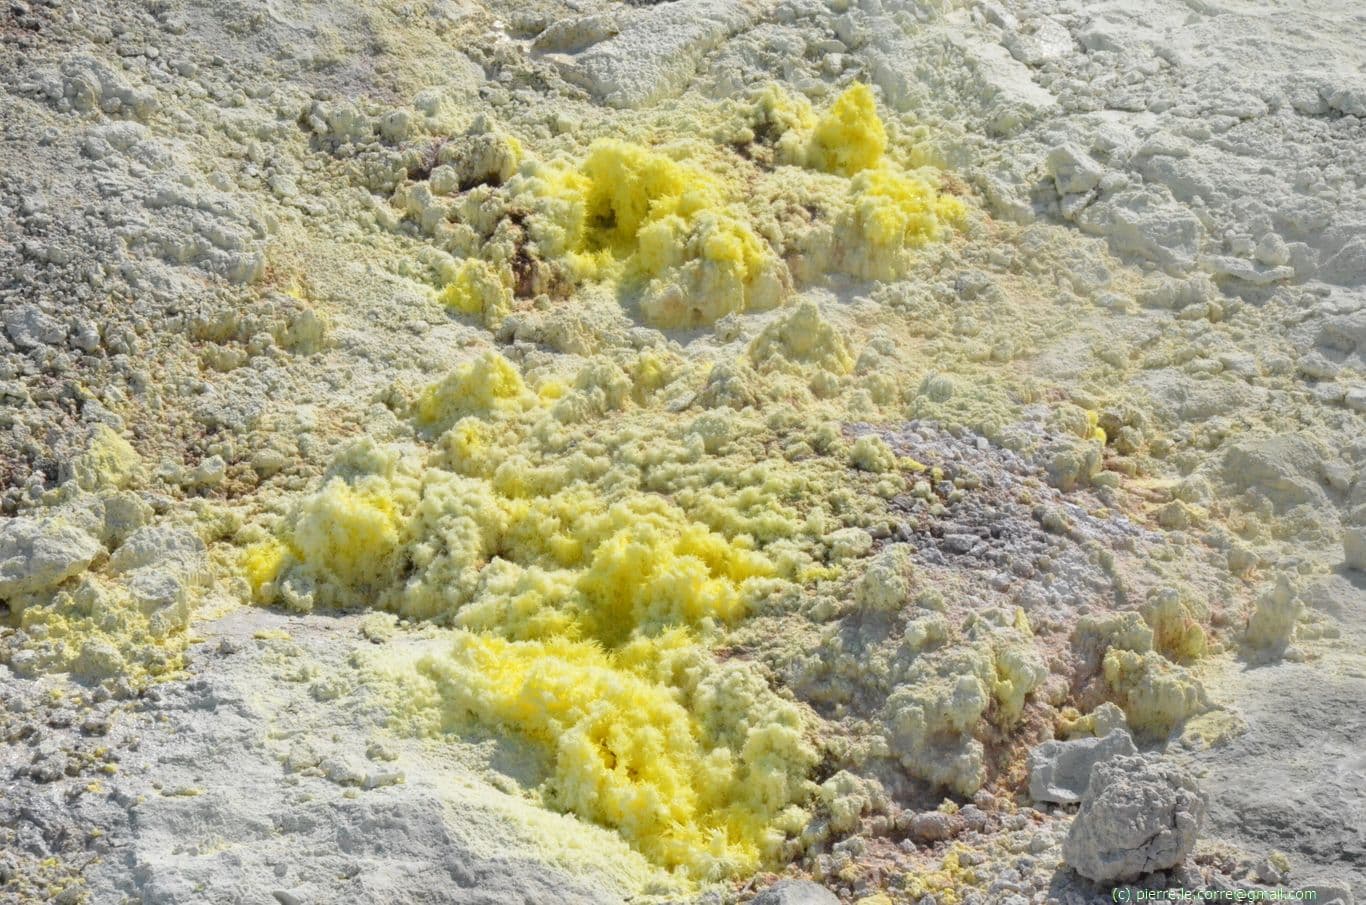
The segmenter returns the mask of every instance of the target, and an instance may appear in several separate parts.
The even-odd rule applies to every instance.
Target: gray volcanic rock
[[[1345,563],[1348,568],[1366,572],[1366,528],[1360,527],[1349,527],[1344,532],[1343,542]]]
[[[803,880],[785,880],[777,883],[760,893],[753,901],[753,905],[837,905],[839,900],[832,892],[816,883]]]
[[[1076,803],[1083,799],[1095,765],[1119,756],[1133,755],[1137,752],[1129,732],[1117,728],[1104,737],[1083,738],[1066,741],[1051,740],[1036,746],[1029,754],[1030,778],[1030,796],[1038,801],[1061,803]]]
[[[24,593],[35,593],[47,590],[86,568],[103,550],[98,541],[76,526],[57,519],[40,519],[21,517],[6,521],[0,528],[0,599]]]
[[[1095,765],[1085,797],[1063,845],[1064,861],[1080,875],[1098,882],[1126,882],[1157,870],[1164,870],[1180,864],[1193,849],[1206,812],[1206,803],[1193,777],[1182,768],[1158,758],[1138,755],[1117,757]]]

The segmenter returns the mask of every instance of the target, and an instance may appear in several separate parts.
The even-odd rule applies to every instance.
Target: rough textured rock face
[[[1102,738],[1085,738],[1066,741],[1048,741],[1031,750],[1029,756],[1030,778],[1029,795],[1038,802],[1075,803],[1083,800],[1094,767],[1115,757],[1137,754],[1131,735],[1126,731],[1118,728]]]
[[[826,888],[810,881],[786,880],[777,883],[760,893],[754,900],[753,905],[837,905],[839,899]]]
[[[1181,864],[1194,847],[1206,810],[1206,803],[1193,777],[1180,767],[1147,755],[1119,756],[1094,766],[1084,799],[1063,846],[1064,861],[1084,877],[1099,882],[1124,882]]]
[[[1345,530],[1343,541],[1345,566],[1360,572],[1366,572],[1366,527],[1352,527]]]
[[[54,520],[39,520],[20,516],[8,521],[0,528],[0,593],[6,598],[45,591],[89,565],[101,549],[96,541],[77,527]]]
[[[1184,787],[1142,769],[1090,790],[1096,764],[1159,748],[1209,791],[1208,844],[1166,879],[1187,888],[1310,887],[1335,874],[1366,898],[1366,430],[1366,17],[1361,0],[526,0],[6,0],[0,22],[0,902],[643,903],[678,905],[1083,905],[1109,893],[1059,862],[1079,803],[1078,848],[1093,875],[1143,869],[1183,850]]]

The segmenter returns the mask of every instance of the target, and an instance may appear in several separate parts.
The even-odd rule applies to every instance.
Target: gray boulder
[[[1062,145],[1051,150],[1045,161],[1046,171],[1053,177],[1059,195],[1077,194],[1089,192],[1099,184],[1105,172],[1101,165],[1088,155],[1072,145]]]
[[[3,319],[5,331],[15,346],[22,350],[30,350],[40,346],[57,344],[64,340],[67,332],[65,327],[51,315],[32,304],[15,307],[5,312]]]
[[[1344,532],[1343,538],[1344,556],[1345,565],[1350,569],[1366,572],[1366,527],[1348,527]]]
[[[1080,875],[1096,882],[1128,882],[1155,871],[1169,869],[1183,862],[1194,846],[1206,812],[1206,803],[1193,777],[1185,770],[1158,757],[1120,756],[1095,764],[1078,813],[1071,826],[1063,847],[1064,861]]]
[[[1355,905],[1355,899],[1349,884],[1342,880],[1334,878],[1324,880],[1314,883],[1301,886],[1301,891],[1306,894],[1303,901],[1313,901],[1318,905]],[[1315,896],[1311,899],[1307,894],[1312,891]]]
[[[816,883],[804,880],[783,880],[764,890],[753,900],[752,905],[839,905],[839,900],[832,892]]]
[[[110,559],[111,570],[117,574],[151,567],[155,567],[187,575],[196,575],[203,571],[207,564],[205,543],[189,529],[167,526],[147,526],[136,530],[115,550]]]
[[[1119,756],[1136,754],[1136,750],[1131,736],[1125,729],[1115,729],[1102,738],[1081,738],[1068,741],[1048,741],[1037,746],[1029,752],[1030,781],[1029,790],[1031,797],[1037,801],[1067,804],[1080,802],[1086,792],[1093,768],[1096,764]]]
[[[86,569],[96,557],[104,552],[102,545],[82,529],[58,517],[38,519],[22,516],[0,523],[0,600],[23,594],[42,593]]]

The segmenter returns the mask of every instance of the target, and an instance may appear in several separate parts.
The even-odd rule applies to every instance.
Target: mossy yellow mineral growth
[[[639,290],[642,314],[651,322],[663,327],[683,327],[712,322],[726,313],[771,307],[782,302],[792,287],[785,267],[769,245],[756,234],[742,205],[735,203],[729,185],[692,162],[677,160],[638,144],[606,138],[593,144],[580,167],[572,171],[560,165],[532,165],[524,179],[514,181],[511,192],[535,211],[528,225],[540,248],[567,257],[567,270],[578,279],[608,279]]]
[[[940,192],[940,176],[930,168],[907,168],[888,156],[889,134],[878,114],[872,90],[865,84],[855,84],[845,91],[813,125],[811,117],[802,113],[777,114],[790,109],[802,110],[803,101],[795,100],[786,105],[774,101],[775,88],[760,94],[750,115],[769,132],[788,130],[774,141],[779,161],[841,177],[832,183],[811,182],[812,200],[830,211],[832,230],[818,234],[827,245],[801,249],[807,255],[824,266],[864,278],[891,279],[904,273],[911,263],[910,252],[929,243],[943,240],[951,230],[965,226],[968,208],[960,198]]]
[[[972,887],[978,883],[978,877],[970,865],[972,861],[964,855],[972,855],[966,847],[956,844],[944,857],[939,867],[935,869],[905,876],[904,888],[910,900],[914,901],[930,896],[946,905],[957,905],[963,900],[962,891],[965,887]]]
[[[262,588],[277,578],[286,561],[287,551],[284,545],[273,537],[252,544],[243,550],[240,567],[254,595],[259,594]]]
[[[540,746],[551,766],[541,794],[548,805],[615,828],[653,861],[700,879],[716,879],[753,868],[775,855],[786,834],[798,831],[808,816],[792,803],[806,794],[805,772],[814,764],[814,753],[803,740],[797,709],[776,699],[754,677],[715,666],[685,633],[670,632],[658,637],[642,637],[610,651],[590,642],[562,640],[517,642],[461,632],[448,656],[428,656],[418,666],[439,702],[441,728],[462,729],[471,719],[508,730]]]
[[[441,715],[433,729],[466,728],[471,722],[503,728],[541,748],[552,766],[542,791],[547,804],[616,829],[652,860],[696,878],[717,878],[771,859],[786,834],[801,829],[805,815],[795,808],[814,756],[803,739],[796,709],[775,699],[758,679],[738,681],[749,689],[720,707],[716,685],[728,676],[681,626],[734,622],[747,608],[746,582],[774,571],[766,559],[687,519],[675,508],[643,497],[607,507],[596,496],[573,490],[547,498],[501,500],[486,509],[483,533],[501,535],[479,546],[497,546],[505,557],[479,570],[468,602],[450,615],[462,629],[448,655],[425,657],[418,670],[435,683],[433,698],[418,701],[418,721]],[[421,579],[397,605],[405,612],[435,616],[435,589]]]
[[[850,181],[850,207],[838,224],[863,240],[846,249],[838,262],[841,269],[856,276],[886,279],[899,275],[909,264],[906,254],[928,243],[941,240],[950,229],[962,225],[966,216],[966,207],[959,198],[939,193],[934,177],[880,168],[862,171]]]
[[[411,443],[358,443],[242,558],[242,570],[261,601],[382,610],[448,627],[449,639],[417,661],[378,652],[373,673],[391,683],[397,724],[435,735],[495,729],[540,754],[545,773],[533,784],[546,805],[615,830],[652,861],[689,879],[717,879],[775,863],[805,829],[815,753],[803,736],[804,712],[775,695],[753,663],[718,660],[710,651],[749,616],[797,596],[792,584],[832,578],[868,548],[827,539],[869,537],[863,526],[903,486],[902,463],[885,442],[848,443],[838,427],[856,380],[856,349],[811,301],[773,319],[740,356],[694,361],[663,344],[578,359],[526,352],[520,366],[493,352],[479,354],[413,396]],[[442,303],[489,326],[519,323],[562,306],[543,297],[598,283],[650,325],[683,329],[784,304],[795,291],[788,256],[815,261],[812,272],[901,273],[911,248],[944,238],[962,219],[962,203],[940,193],[934,173],[903,168],[870,89],[858,85],[818,117],[806,101],[772,89],[757,140],[778,147],[744,158],[731,145],[658,129],[602,140],[552,161],[531,153],[447,202],[434,235],[450,240],[432,260]],[[974,646],[972,690],[955,681],[958,661],[938,664],[931,710],[950,701],[968,714],[941,747],[965,756],[949,779],[981,784],[982,754],[964,740],[989,709],[1011,724],[1039,679],[1031,662],[994,638]],[[412,189],[404,204],[433,194]],[[806,226],[786,218],[805,211]]]
[[[704,381],[708,375],[650,350],[627,358],[587,358],[573,377],[524,376],[517,366],[492,352],[477,356],[418,394],[412,417],[429,445],[361,443],[342,454],[316,490],[297,501],[272,538],[250,547],[241,566],[261,599],[303,608],[326,605],[382,609],[451,626],[452,641],[415,664],[375,655],[375,674],[399,678],[403,693],[393,695],[399,724],[435,734],[484,727],[504,732],[543,754],[547,774],[538,789],[546,805],[614,829],[652,861],[689,879],[715,879],[771,862],[810,818],[802,809],[814,760],[798,708],[777,698],[752,665],[718,662],[707,648],[791,578],[810,571],[811,556],[794,543],[807,529],[797,506],[834,507],[821,496],[838,481],[814,479],[784,460],[760,461],[746,436],[762,428],[732,410],[669,414],[657,394],[673,379]],[[814,346],[778,336],[779,353],[849,367],[849,354],[838,334],[830,330]],[[824,466],[845,474],[845,458],[831,457]]]
[[[480,316],[490,327],[510,311],[512,300],[511,292],[494,268],[482,260],[470,259],[461,263],[453,279],[440,294],[441,302],[461,313]]]
[[[474,188],[454,209],[465,231],[464,262],[445,269],[440,298],[453,309],[496,325],[513,307],[514,295],[526,298],[595,281],[607,284],[647,322],[668,329],[710,324],[726,314],[772,308],[785,302],[795,289],[787,257],[801,259],[806,276],[817,279],[828,269],[877,279],[899,275],[910,265],[910,252],[964,224],[967,209],[959,199],[940,193],[938,176],[930,168],[906,169],[889,153],[891,143],[870,87],[857,83],[817,118],[808,101],[772,87],[761,90],[750,104],[731,110],[722,130],[747,135],[755,154],[741,158],[727,142],[706,143],[684,134],[676,144],[655,146],[616,138],[595,140],[577,160],[525,158],[515,175]],[[663,124],[651,134],[666,139],[678,128]],[[792,220],[791,211],[806,211],[806,222]],[[401,202],[410,207],[414,191],[406,191]]]
[[[805,300],[765,327],[748,348],[747,353],[752,364],[759,370],[777,370],[789,373],[803,373],[802,368],[813,366],[834,375],[844,375],[852,370],[854,361],[846,340],[834,326],[822,317],[816,304]]]
[[[531,397],[515,367],[497,352],[487,352],[458,368],[441,381],[427,388],[417,401],[416,412],[419,422],[425,426],[448,426],[462,416],[513,411],[531,404]]]
[[[1135,731],[1151,737],[1164,737],[1185,720],[1208,709],[1209,705],[1203,686],[1189,671],[1168,661],[1155,651],[1138,652],[1112,648],[1105,655],[1102,666],[1104,679]]]
[[[881,164],[888,141],[886,130],[878,114],[875,99],[868,85],[860,83],[852,86],[840,95],[816,125],[809,147],[808,158],[811,165],[826,172],[848,177]]]

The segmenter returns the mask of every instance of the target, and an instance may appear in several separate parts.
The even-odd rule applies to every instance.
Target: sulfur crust
[[[548,267],[565,286],[597,280],[611,286],[651,324],[669,329],[711,324],[727,314],[768,309],[785,303],[794,292],[795,280],[786,258],[802,260],[802,273],[810,279],[829,269],[877,279],[901,275],[911,263],[911,252],[965,225],[967,209],[960,199],[940,192],[938,175],[930,168],[907,169],[886,156],[889,139],[870,88],[856,83],[817,118],[809,103],[772,85],[760,91],[722,131],[739,129],[764,146],[769,163],[738,162],[719,145],[690,145],[686,152],[668,153],[643,144],[613,138],[594,141],[578,161],[526,159],[504,185],[477,189],[457,208],[465,224],[484,239],[475,256],[461,263],[439,294],[448,306],[496,325],[514,306],[510,261],[518,254],[530,259],[529,269]],[[770,178],[789,199],[780,208],[816,211],[816,224],[795,223],[754,188]],[[517,228],[506,230],[507,218],[516,216]]]
[[[711,322],[729,312],[772,307],[784,300],[791,287],[784,267],[771,248],[754,231],[742,209],[731,202],[727,185],[701,168],[631,142],[605,139],[594,143],[577,169],[558,164],[534,164],[508,187],[515,200],[534,210],[529,227],[543,255],[559,260],[574,280],[596,279],[618,282],[641,293],[641,311],[650,322],[670,328]]]
[[[486,262],[476,259],[467,259],[460,264],[453,280],[447,284],[440,294],[441,301],[449,307],[464,314],[480,316],[486,325],[493,326],[511,310],[512,294],[498,272]]]
[[[900,611],[910,599],[911,595],[913,570],[911,550],[906,544],[895,544],[885,548],[869,560],[868,566],[854,587],[854,598],[860,606],[870,611],[894,613]]]
[[[906,173],[884,167],[862,171],[850,181],[849,206],[837,222],[839,230],[860,237],[862,241],[850,245],[837,261],[841,269],[856,276],[872,279],[888,279],[900,275],[908,265],[907,253],[928,243],[942,240],[950,229],[964,225],[967,209],[959,198],[939,194],[934,178],[927,174]]]
[[[904,887],[912,900],[933,897],[936,902],[942,902],[946,905],[956,905],[963,901],[962,889],[973,887],[978,881],[977,875],[970,865],[974,862],[963,855],[971,854],[966,847],[955,844],[944,857],[937,869],[918,873],[905,875]]]
[[[804,775],[815,755],[803,739],[797,710],[772,698],[765,688],[750,687],[726,702],[725,673],[707,665],[693,640],[676,630],[657,637],[642,637],[610,651],[596,644],[559,638],[545,641],[515,641],[460,632],[448,656],[426,657],[418,668],[437,688],[443,728],[459,728],[472,719],[518,734],[544,749],[552,767],[542,793],[547,804],[614,828],[655,863],[699,879],[716,879],[753,868],[774,856],[787,830],[799,829],[807,815],[791,803],[806,793]],[[678,680],[678,674],[702,675],[701,681]]]
[[[835,375],[847,374],[853,369],[854,360],[845,340],[838,330],[821,315],[816,305],[809,301],[803,301],[784,316],[776,319],[766,326],[750,344],[746,351],[751,363],[760,371],[780,371],[790,373],[805,373],[805,368],[813,366]]]
[[[852,86],[840,95],[816,125],[812,135],[807,156],[809,164],[823,171],[848,177],[877,166],[881,162],[888,143],[888,137],[877,111],[876,102],[871,89],[865,84],[859,83]]]
[[[275,580],[286,563],[287,549],[281,542],[271,537],[252,544],[243,550],[239,566],[254,596],[259,595],[263,587]]]
[[[184,668],[184,630],[189,626],[190,608],[187,604],[148,614],[124,588],[88,576],[72,589],[60,591],[42,603],[24,607],[18,626],[43,647],[47,669],[67,671],[82,678],[97,680],[121,676],[134,687],[141,687]]]
[[[91,682],[119,678],[138,689],[180,671],[185,665],[186,632],[194,609],[208,584],[208,563],[202,542],[191,528],[177,529],[180,557],[137,559],[119,556],[119,547],[153,520],[153,510],[134,490],[146,476],[145,463],[130,443],[105,424],[94,429],[85,450],[73,457],[68,467],[72,481],[53,493],[52,506],[40,519],[43,532],[82,556],[59,575],[34,575],[26,582],[13,582],[5,597],[6,623],[24,631],[28,657],[10,662],[18,673],[64,672]]]
[[[447,426],[464,415],[511,411],[529,405],[531,397],[518,372],[504,357],[495,352],[487,352],[459,367],[443,380],[426,388],[416,403],[416,417],[425,426]]]
[[[318,493],[307,499],[299,509],[292,536],[292,545],[300,558],[334,574],[345,584],[375,587],[384,581],[400,541],[399,513],[387,487],[368,481],[359,482],[360,488],[334,476]]]
[[[570,379],[537,377],[532,391],[516,366],[491,352],[470,360],[420,394],[412,415],[434,440],[429,453],[408,444],[362,442],[341,456],[318,488],[295,504],[274,536],[249,548],[240,565],[261,599],[303,608],[326,606],[376,608],[452,626],[451,646],[407,667],[391,663],[376,674],[417,676],[430,683],[430,694],[395,697],[396,722],[436,735],[473,724],[499,729],[540,750],[550,766],[541,794],[548,805],[614,829],[655,863],[691,879],[714,879],[770,863],[806,822],[807,773],[815,761],[798,710],[776,698],[750,665],[718,663],[706,649],[719,630],[746,618],[766,593],[819,572],[798,542],[810,528],[800,508],[817,504],[834,481],[814,480],[813,468],[845,468],[836,460],[803,466],[757,460],[754,417],[722,408],[678,419],[660,415],[654,394],[673,379],[705,379],[652,350],[627,359],[589,358]],[[826,344],[842,350],[844,340],[827,326]],[[780,343],[773,356],[802,355]]]
[[[1278,575],[1275,584],[1259,597],[1248,620],[1244,641],[1255,651],[1277,653],[1283,651],[1293,638],[1297,623],[1303,610],[1303,605],[1289,577],[1283,573]]]
[[[1135,732],[1152,737],[1164,737],[1185,720],[1208,709],[1209,705],[1202,684],[1185,669],[1172,663],[1154,651],[1137,652],[1112,647],[1103,659],[1103,676]]]
[[[260,598],[295,605],[376,608],[449,627],[449,642],[414,664],[387,664],[387,681],[415,693],[395,696],[396,723],[436,737],[481,726],[514,738],[542,755],[547,770],[537,789],[546,805],[615,830],[653,862],[693,879],[724,877],[789,858],[807,821],[813,753],[802,737],[809,719],[774,696],[755,666],[717,660],[711,651],[729,628],[799,597],[792,585],[837,580],[871,550],[870,528],[913,470],[926,470],[873,437],[845,441],[841,428],[855,399],[873,415],[901,416],[911,400],[899,362],[885,385],[814,301],[805,300],[771,316],[744,350],[686,359],[669,343],[634,349],[588,344],[572,369],[566,357],[524,352],[520,366],[489,352],[420,391],[410,413],[421,445],[387,444],[349,454],[286,516],[273,543],[262,543],[243,564]],[[577,301],[512,298],[507,266],[513,252],[552,269],[572,286],[598,281],[650,324],[683,328],[786,302],[800,277],[787,263],[804,257],[811,271],[901,275],[924,245],[944,240],[967,222],[964,202],[943,192],[935,171],[909,169],[893,158],[870,91],[863,87],[819,116],[802,100],[774,90],[765,96],[754,163],[722,146],[603,140],[567,160],[523,159],[516,174],[470,191],[457,214],[485,243],[452,270],[442,298],[456,310],[480,318],[496,311],[513,329],[533,320],[527,309],[570,309]],[[922,642],[889,676],[888,742],[909,776],[971,795],[987,776],[981,736],[1015,727],[1046,674],[1026,625],[1010,619],[972,629],[963,645],[943,617],[907,629]],[[892,562],[858,601],[868,612],[895,613],[914,583],[907,567]],[[309,522],[319,512],[335,513],[328,532]]]
[[[894,665],[896,685],[884,706],[888,745],[909,775],[969,796],[981,788],[986,776],[985,751],[977,737],[990,713],[998,727],[1008,729],[1020,720],[1026,698],[1044,682],[1048,670],[1030,642],[1033,634],[1021,610],[1011,614],[987,614],[968,625],[963,643],[948,644],[952,632],[943,617],[931,616],[907,634],[906,662]]]
[[[874,435],[867,435],[857,439],[851,448],[851,460],[855,467],[868,472],[885,473],[897,470],[898,465],[896,456],[884,440]]]
[[[616,830],[651,861],[697,880],[772,863],[802,829],[811,755],[798,720],[748,664],[717,662],[708,649],[722,633],[784,594],[789,584],[836,579],[864,548],[837,538],[868,535],[845,527],[885,506],[875,494],[850,494],[850,485],[905,481],[898,466],[882,474],[851,469],[852,450],[834,418],[850,385],[853,356],[845,335],[805,302],[773,319],[744,352],[739,366],[690,364],[663,348],[583,359],[575,373],[529,373],[490,352],[470,360],[420,394],[412,414],[431,447],[363,444],[342,456],[322,483],[247,560],[266,601],[376,608],[452,626],[453,642],[416,665],[392,663],[377,671],[412,693],[394,695],[396,724],[437,735],[471,726],[493,727],[540,751],[549,767],[540,791],[547,804]],[[1027,623],[1004,618],[974,628],[967,644],[948,649],[950,629],[926,630],[921,655],[890,681],[904,696],[888,715],[910,775],[971,792],[984,780],[984,755],[974,736],[989,718],[1009,728],[1045,674],[1029,647]],[[664,801],[666,814],[691,816],[671,824],[611,804],[625,794],[591,749],[562,752],[554,741],[571,724],[634,747],[639,732],[678,740],[660,753],[662,773],[635,775],[632,802]],[[335,551],[348,550],[346,566],[326,543],[301,544],[313,513],[342,506]],[[742,768],[749,739],[764,748],[773,794],[747,803],[744,794],[759,780]],[[868,597],[868,607],[893,609],[911,587],[904,563],[893,570]],[[776,437],[801,438],[811,452],[794,461],[773,454]],[[681,413],[667,409],[682,387],[707,402]],[[530,695],[540,676],[551,682],[556,696]],[[588,720],[592,697],[617,702]],[[763,408],[734,405],[731,394],[766,401]],[[880,462],[891,449],[867,443]],[[707,802],[736,802],[729,812]]]
[[[785,105],[775,98],[776,88],[759,94],[753,115],[772,131],[788,130],[776,142],[780,160],[839,178],[823,184],[820,180],[809,180],[812,195],[825,198],[833,189],[837,200],[831,207],[831,229],[812,233],[816,241],[801,249],[812,260],[807,267],[835,269],[861,278],[890,279],[901,275],[910,267],[912,251],[929,243],[943,240],[951,230],[966,226],[967,208],[962,199],[940,192],[940,178],[932,167],[907,168],[886,156],[889,140],[870,87],[860,83],[847,88],[820,119],[787,110],[803,108],[794,101]]]
[[[144,467],[142,460],[130,443],[107,425],[100,424],[96,426],[86,450],[71,461],[70,470],[80,488],[87,491],[121,489],[142,478]]]
[[[1167,589],[1154,596],[1146,608],[1145,617],[1153,632],[1153,647],[1172,661],[1187,663],[1199,659],[1206,652],[1206,634],[1190,605],[1174,589]]]

